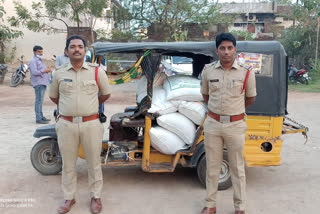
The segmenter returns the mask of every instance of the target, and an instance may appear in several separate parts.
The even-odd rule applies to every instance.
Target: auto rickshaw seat
[[[121,125],[123,127],[144,127],[145,125],[145,121],[144,117],[140,118],[130,119],[129,117],[133,116],[134,115],[134,111],[129,111],[127,112],[120,113],[114,114],[111,118],[111,119],[110,123],[112,127]]]
[[[136,111],[138,107],[136,106],[128,106],[130,107],[126,107],[124,111],[125,112],[131,112]]]
[[[110,121],[110,125],[113,126],[117,126],[121,124],[122,124],[122,120],[123,118],[132,116],[135,113],[133,112],[124,112],[122,113],[117,113],[113,115],[112,116]]]
[[[122,127],[136,127],[136,128],[140,127],[144,127],[145,125],[145,120],[144,118],[140,118],[131,120],[128,118],[123,118],[122,121]]]
[[[131,140],[136,140],[138,136],[138,134],[135,128],[144,127],[145,125],[145,119],[143,118],[136,118],[131,120],[127,117],[130,117],[134,115],[134,111],[130,111],[132,112],[126,112],[114,114],[111,118],[110,123],[109,139],[110,141]]]

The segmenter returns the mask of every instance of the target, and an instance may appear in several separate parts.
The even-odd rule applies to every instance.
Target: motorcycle
[[[23,81],[26,76],[26,74],[29,70],[28,65],[23,63],[23,57],[25,56],[21,56],[21,59],[17,59],[20,61],[20,65],[12,75],[10,82],[10,86],[12,87],[16,87],[17,86]]]
[[[6,75],[8,66],[3,64],[0,64],[0,84],[4,81],[5,75]]]
[[[310,78],[306,69],[302,69],[298,70],[294,65],[289,65],[288,72],[289,73],[288,78],[291,83],[295,83],[296,82],[308,85]]]

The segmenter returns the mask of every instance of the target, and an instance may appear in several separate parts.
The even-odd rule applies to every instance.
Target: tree
[[[24,6],[20,2],[15,2],[15,7],[17,16],[13,16],[9,18],[9,22],[10,22],[12,26],[17,26],[21,25],[25,26],[30,30],[37,32],[39,31],[54,32],[66,32],[71,26],[67,23],[74,22],[79,29],[81,24],[87,25],[92,29],[94,28],[97,18],[102,16],[104,10],[107,6],[107,0],[43,0],[40,2],[32,2],[32,10],[30,11]],[[51,21],[58,21],[62,23],[66,27],[57,27],[55,22]]]
[[[311,17],[313,17],[313,20],[316,20],[316,41],[315,55],[315,59],[316,63],[318,61],[319,47],[319,37],[320,19],[320,0],[301,0],[302,3],[307,12],[310,12]],[[312,20],[311,21],[312,23]]]
[[[255,39],[253,37],[253,33],[252,33],[245,31],[233,30],[229,33],[232,33],[235,37],[236,35],[237,40],[251,40]]]
[[[168,41],[186,39],[187,35],[187,31],[184,27],[186,23],[193,24],[195,23],[200,25],[203,30],[208,30],[213,24],[224,23],[228,19],[220,15],[217,2],[206,0],[132,0],[130,1],[125,1],[124,7],[130,13],[119,13],[114,17],[116,21],[121,22],[130,19],[132,24],[132,31],[136,33],[151,26],[156,26],[156,33],[161,34],[163,39]]]
[[[5,63],[5,57],[4,52],[5,48],[5,44],[15,38],[17,38],[23,36],[23,34],[21,31],[15,30],[3,24],[0,24],[0,51],[1,49],[0,58],[0,63]],[[3,4],[4,0],[0,0],[0,19],[3,23],[4,19],[3,18],[6,13]]]
[[[320,6],[320,0],[301,0],[296,2],[293,6],[292,14],[289,14],[291,18],[296,20],[296,24],[290,28],[284,30],[281,34],[280,40],[284,46],[289,56],[296,64],[301,65],[305,63],[310,63],[313,61],[318,61],[319,49],[319,44]]]

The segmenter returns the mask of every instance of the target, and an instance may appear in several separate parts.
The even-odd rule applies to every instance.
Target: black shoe
[[[36,120],[36,123],[39,124],[48,124],[49,122],[50,121],[40,120]]]
[[[44,121],[51,121],[51,119],[46,119],[48,118],[44,117],[41,119]]]

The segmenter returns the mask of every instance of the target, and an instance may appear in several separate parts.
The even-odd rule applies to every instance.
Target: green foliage
[[[320,60],[317,62],[313,62],[312,64],[312,68],[311,72],[314,73],[316,73],[320,75]]]
[[[276,0],[275,2],[278,4],[289,4],[293,1],[291,0]],[[267,2],[267,1],[266,0],[266,2]]]
[[[5,64],[6,62],[6,57],[4,52],[0,52],[0,64]]]
[[[310,61],[309,60],[314,58],[314,49],[316,37],[315,31],[312,29],[308,29],[304,26],[299,25],[299,26],[290,28],[285,30],[281,33],[281,36],[280,41],[283,45],[284,46],[288,56],[292,59],[293,63],[297,65],[301,65],[305,63],[310,63]]]
[[[16,51],[16,47],[13,47],[9,53],[5,54],[4,52],[0,52],[0,64],[5,64],[12,61],[14,59]]]
[[[51,25],[51,21],[55,20],[59,20],[65,23],[66,27],[67,26],[65,22],[61,20],[56,17],[50,17],[52,16],[46,14],[45,11],[44,6],[42,2],[35,3],[34,1],[32,4],[32,10],[30,11],[24,6],[19,2],[15,1],[14,3],[16,12],[16,16],[12,16],[8,18],[8,22],[12,25],[10,26],[18,27],[22,26],[26,27],[30,30],[36,32],[44,31],[51,32],[56,32],[60,30]]]
[[[0,0],[0,19],[2,19],[5,13],[6,13],[4,8],[2,4],[3,0]]]
[[[320,1],[318,0],[301,0],[302,3],[304,7],[305,8],[309,11],[314,11],[317,15],[318,17],[320,14]]]
[[[251,40],[255,39],[253,37],[253,33],[245,32],[244,31],[232,30],[230,33],[237,37],[237,40]]]
[[[112,41],[119,42],[127,42],[129,40],[134,39],[134,37],[131,32],[128,32],[122,31],[118,29],[113,29],[111,33],[111,37]]]
[[[54,32],[61,31],[65,31],[65,29],[58,28],[53,25],[51,21],[56,20],[61,22],[68,28],[67,20],[77,23],[78,28],[84,20],[81,20],[85,17],[89,17],[93,19],[102,16],[103,11],[107,6],[107,0],[42,0],[41,2],[32,2],[32,10],[30,11],[24,6],[19,2],[15,2],[16,16],[12,16],[8,20],[12,26],[18,26],[22,25],[35,32],[41,31]],[[94,23],[92,20],[92,25]]]
[[[176,31],[173,35],[174,41],[186,41],[188,37],[188,31],[186,30],[179,32]]]
[[[13,39],[24,36],[23,35],[23,33],[21,31],[17,30],[15,30],[5,25],[1,24],[0,25],[0,46],[1,54],[0,59],[3,63],[5,60],[5,53],[4,55],[5,44],[12,40]],[[0,21],[2,22],[4,21],[3,18],[6,13],[4,6],[2,5],[3,1],[1,0],[0,0]]]
[[[311,79],[309,82],[311,84],[320,83],[320,65],[320,61],[316,62],[311,63],[312,67],[312,69],[308,71],[308,75],[312,78]],[[319,85],[319,90],[320,88],[320,84]]]
[[[0,25],[0,41],[1,51],[4,51],[4,44],[7,42],[11,41],[11,40],[19,37],[23,35],[22,31],[14,30],[4,25]]]
[[[118,7],[117,8],[114,4],[112,9],[113,13],[113,18],[119,22],[124,21],[131,20],[133,18],[128,8]],[[109,14],[110,16],[112,15],[110,14]]]
[[[295,20],[296,25],[282,31],[281,36],[278,40],[282,43],[289,57],[291,62],[297,66],[302,65],[306,63],[310,63],[314,60],[316,55],[317,33],[317,19],[319,19],[320,13],[320,0],[300,0],[300,3],[292,5],[293,9],[292,13],[287,16]],[[320,55],[320,51],[318,48],[318,56]]]
[[[107,34],[107,31],[103,29],[99,29],[95,30],[95,31],[97,35],[97,40],[99,41],[103,41],[107,40],[107,36],[106,38]]]
[[[192,23],[201,24],[201,27],[206,30],[213,25],[221,22],[225,23],[226,19],[220,14],[216,2],[207,0],[199,0],[195,1],[191,0],[164,0],[160,1],[142,0],[131,0],[124,6],[131,14],[130,16],[126,15],[124,17],[116,16],[115,18],[117,22],[130,19],[132,24],[132,31],[135,33],[141,32],[141,29],[145,29],[152,25],[161,26],[159,27],[155,27],[156,31],[163,40],[174,41],[187,40],[187,33],[183,26],[187,23]]]

